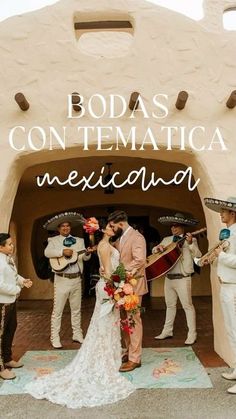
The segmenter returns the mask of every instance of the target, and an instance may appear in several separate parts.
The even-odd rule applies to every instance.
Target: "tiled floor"
[[[49,338],[50,332],[50,317],[52,306],[52,301],[19,301],[18,306],[18,327],[14,343],[14,352],[15,358],[19,358],[28,350],[42,350],[51,349]],[[175,324],[174,335],[173,339],[158,341],[153,338],[161,332],[165,316],[165,306],[163,298],[152,298],[146,297],[143,302],[146,310],[143,316],[144,332],[143,347],[174,347],[183,346],[186,338],[187,332],[185,317],[184,313],[182,309],[178,309]],[[192,347],[205,367],[219,367],[225,365],[224,361],[214,352],[213,345],[213,333],[211,307],[211,297],[194,297],[194,303],[197,314],[197,321],[198,337],[197,341]],[[61,338],[64,349],[78,349],[80,345],[72,342],[71,337],[70,314],[69,308],[67,305],[63,316]],[[84,331],[87,330],[93,309],[94,303],[94,297],[83,299],[82,310],[82,322]]]

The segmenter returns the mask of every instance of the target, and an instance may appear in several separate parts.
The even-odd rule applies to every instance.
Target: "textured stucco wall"
[[[209,138],[216,125],[221,129],[228,151],[180,152],[175,153],[163,151],[158,152],[146,151],[145,157],[170,161],[174,159],[184,164],[193,166],[195,177],[202,177],[198,189],[201,200],[205,196],[227,197],[234,194],[232,183],[232,173],[235,174],[235,110],[228,110],[224,105],[231,91],[235,89],[236,51],[236,33],[223,31],[221,12],[233,2],[212,0],[205,1],[206,17],[198,23],[181,15],[149,3],[136,1],[94,0],[64,0],[50,7],[2,22],[0,26],[1,76],[0,102],[1,140],[0,191],[1,206],[0,210],[1,230],[8,228],[15,196],[20,178],[25,168],[39,162],[61,159],[76,155],[82,157],[85,153],[69,147],[75,146],[76,140],[73,133],[77,120],[69,121],[66,117],[67,113],[66,98],[68,93],[78,91],[85,96],[86,100],[93,94],[99,92],[105,96],[114,93],[122,94],[128,101],[131,92],[136,90],[140,92],[148,108],[153,94],[164,93],[169,95],[169,115],[161,124],[168,126],[184,126],[188,129],[193,126],[200,125],[206,126]],[[134,31],[134,39],[127,55],[115,58],[87,55],[80,51],[73,27],[74,15],[91,21],[97,17],[107,19],[122,18],[133,21]],[[61,153],[56,151],[36,153],[27,150],[18,153],[9,148],[8,139],[9,130],[16,125],[24,125],[27,131],[30,127],[37,125],[45,128],[51,125],[59,130],[63,124],[72,132],[68,135],[67,152]],[[214,272],[212,273],[213,313],[215,329],[215,348],[230,364],[231,356],[226,337],[218,298],[219,286]],[[220,225],[218,215],[212,213],[204,208],[209,234],[210,245],[216,241]],[[23,91],[31,106],[27,113],[20,112],[13,99],[15,92]],[[185,110],[179,113],[174,106],[178,91],[185,89],[189,92],[189,99]],[[140,115],[134,120],[141,136],[149,124],[156,131],[159,125],[157,120],[144,120]],[[128,130],[131,124],[126,115],[118,120],[124,131]],[[86,115],[81,122],[84,126],[96,125],[96,121]],[[117,120],[113,121],[103,117],[102,125],[117,125]],[[165,147],[163,135],[159,135],[160,144]],[[132,157],[135,153],[126,151],[126,155]]]

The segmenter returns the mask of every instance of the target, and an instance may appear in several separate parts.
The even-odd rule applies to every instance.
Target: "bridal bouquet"
[[[94,235],[97,230],[99,230],[99,224],[98,220],[94,217],[89,217],[91,218],[86,219],[84,223],[83,228],[85,231],[85,232],[89,234],[89,239],[91,247],[92,246],[94,246],[95,242],[95,237]]]
[[[143,310],[139,303],[139,298],[137,294],[135,294],[134,289],[137,283],[138,279],[136,278],[130,273],[126,271],[122,262],[111,275],[110,279],[106,279],[106,284],[104,289],[108,296],[109,297],[103,300],[104,304],[109,301],[113,304],[113,307],[117,308],[126,315],[121,316],[120,325],[123,330],[130,334],[135,326],[134,314]]]
[[[99,231],[99,225],[98,221],[95,217],[91,217],[87,219],[86,218],[84,225],[83,224],[83,229],[89,234],[94,234],[98,229]]]

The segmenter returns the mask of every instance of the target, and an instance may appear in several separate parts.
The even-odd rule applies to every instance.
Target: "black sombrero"
[[[70,223],[71,227],[74,227],[84,223],[86,221],[84,217],[80,214],[76,212],[65,212],[57,215],[49,219],[43,226],[46,229],[52,231],[56,231],[59,225],[65,222],[66,222]]]
[[[198,220],[191,218],[181,213],[175,213],[174,215],[170,215],[159,217],[158,220],[161,224],[167,225],[176,224],[192,226],[198,224]]]
[[[210,209],[214,211],[219,212],[223,209],[236,212],[236,197],[230,197],[225,200],[216,199],[212,198],[204,198],[205,205]]]

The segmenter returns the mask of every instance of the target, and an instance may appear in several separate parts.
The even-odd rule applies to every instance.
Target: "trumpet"
[[[207,264],[209,264],[213,263],[217,256],[214,251],[218,248],[223,250],[224,251],[229,247],[230,243],[228,240],[222,240],[218,243],[205,254],[200,258],[194,258],[194,260],[195,264],[201,267]]]

